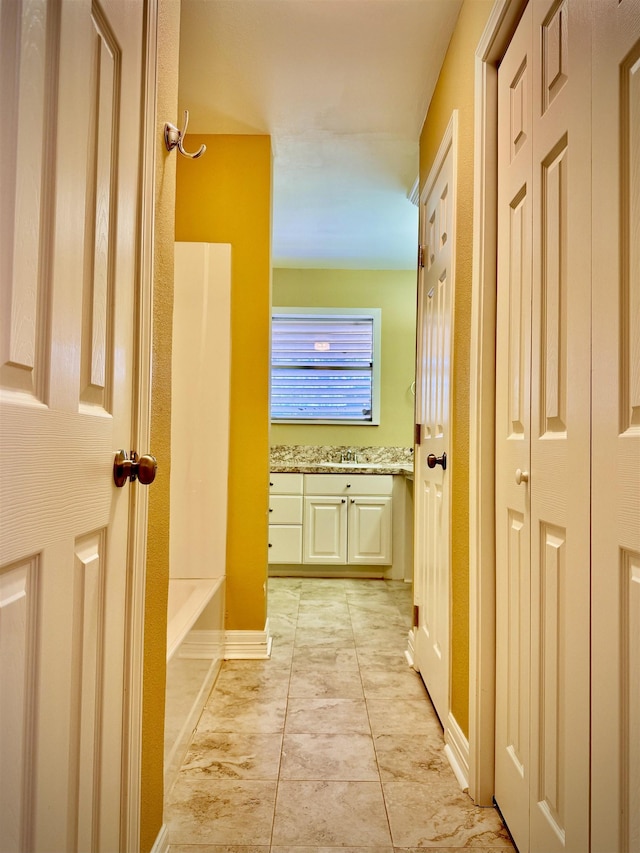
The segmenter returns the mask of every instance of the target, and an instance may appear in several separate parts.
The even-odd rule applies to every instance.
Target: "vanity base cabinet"
[[[394,476],[385,474],[272,474],[270,480],[269,564],[273,566],[276,574],[304,575],[305,571],[333,576],[387,577],[394,570],[393,502]]]

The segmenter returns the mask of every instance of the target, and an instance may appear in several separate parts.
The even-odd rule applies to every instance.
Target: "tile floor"
[[[442,731],[420,678],[403,658],[411,612],[411,589],[405,583],[377,580],[273,578],[269,580],[269,620],[274,643],[269,661],[225,661],[195,732],[187,757],[167,798],[165,814],[172,853],[329,853],[339,847],[344,853],[410,853],[423,848],[448,853],[460,849],[499,853],[514,849],[496,811],[478,808],[461,792],[443,752]]]

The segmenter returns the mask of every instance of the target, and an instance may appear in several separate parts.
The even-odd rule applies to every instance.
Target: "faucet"
[[[353,450],[349,449],[345,453],[344,450],[341,454],[341,463],[348,462],[357,462],[357,454]]]

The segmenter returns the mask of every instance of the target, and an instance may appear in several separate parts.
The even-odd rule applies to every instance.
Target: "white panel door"
[[[450,492],[449,485],[452,463],[450,448],[450,389],[452,377],[452,336],[455,242],[455,161],[457,117],[454,113],[426,184],[420,206],[421,240],[424,266],[419,270],[418,347],[416,373],[416,421],[420,434],[415,451],[415,520],[414,599],[419,614],[415,640],[414,666],[419,670],[442,723],[446,726],[450,701]]]
[[[375,565],[390,565],[392,561],[392,497],[358,497],[349,499],[348,512],[348,562],[352,564]]]
[[[527,481],[530,459],[531,402],[530,398],[532,235],[532,10],[529,4],[499,68],[498,87],[498,242],[496,361],[496,743],[495,797],[521,853],[529,850],[530,726],[530,538],[530,502]]]
[[[347,563],[347,503],[346,498],[324,496],[304,497],[303,563],[312,564],[331,564],[342,565]]]
[[[2,294],[0,354],[0,816],[3,851],[112,851],[126,848],[121,808],[124,803],[126,645],[130,595],[130,523],[135,484],[117,490],[113,481],[114,454],[120,448],[131,450],[135,367],[133,354],[136,283],[138,274],[143,3],[81,1],[3,2],[0,17],[1,107],[4,149],[0,165],[0,267]]]
[[[497,508],[497,655],[496,798],[521,852],[589,849],[589,683],[590,369],[588,357],[591,267],[589,251],[591,183],[590,130],[590,25],[580,1],[531,0],[499,71],[499,254],[496,482]]]
[[[592,759],[591,766],[592,850],[596,853],[637,853],[640,849],[640,4],[635,0],[600,0],[594,6],[593,51],[593,317],[592,350],[593,390],[592,570]]]

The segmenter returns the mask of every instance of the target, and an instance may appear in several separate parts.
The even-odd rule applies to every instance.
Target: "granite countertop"
[[[413,479],[413,454],[410,448],[369,447],[358,448],[315,446],[292,446],[280,445],[271,448],[270,470],[275,473],[316,473],[383,474],[403,475],[408,478]],[[347,451],[355,455],[358,461],[339,461]]]

